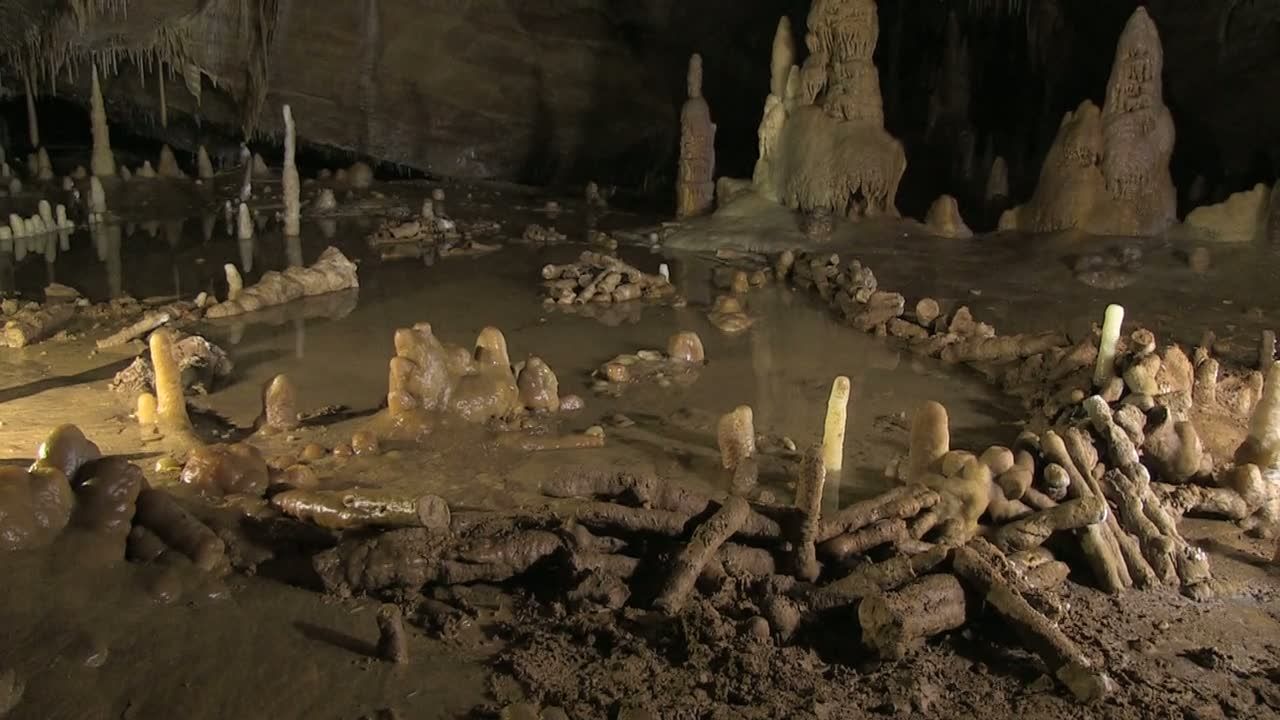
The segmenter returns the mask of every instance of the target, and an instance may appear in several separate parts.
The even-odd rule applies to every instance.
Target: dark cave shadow
[[[310,640],[326,644],[369,658],[374,658],[378,657],[375,645],[330,628],[323,627],[309,622],[301,621],[294,621],[294,626],[303,636]]]
[[[0,403],[26,398],[50,390],[78,385],[92,382],[105,381],[110,379],[133,362],[134,358],[130,357],[105,365],[93,368],[73,375],[48,377],[19,386],[0,390]]]

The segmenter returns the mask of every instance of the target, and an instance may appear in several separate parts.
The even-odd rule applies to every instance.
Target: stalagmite
[[[239,158],[243,173],[243,179],[239,195],[241,203],[247,202],[252,196],[253,165],[251,152],[246,144],[241,143],[239,155]]]
[[[204,145],[200,145],[197,151],[197,169],[198,177],[203,180],[208,180],[214,178],[214,170],[208,153]]]
[[[449,528],[451,514],[448,504],[440,497],[433,495],[417,495],[373,488],[353,488],[345,490],[324,490],[294,489],[272,496],[272,506],[284,513],[326,529],[345,530],[368,528],[400,528],[415,527],[442,530]]]
[[[850,389],[850,379],[844,376],[835,378],[829,398],[825,419],[822,452],[823,463],[828,473],[839,473],[843,468],[844,445]]]
[[[1014,579],[1019,573],[998,550],[982,539],[976,539],[954,551],[953,570],[986,601],[1045,663],[1051,673],[1069,689],[1080,702],[1092,703],[1101,702],[1114,690],[1114,682],[1103,672],[1095,667],[1075,643],[1068,638],[1057,625],[1030,604]]]
[[[680,153],[677,183],[677,218],[685,218],[703,214],[711,210],[714,200],[715,140],[716,126],[711,120],[709,107],[702,95],[703,74],[702,59],[700,55],[694,54],[690,59],[688,69],[688,98],[681,111],[681,130]]]
[[[929,637],[961,627],[966,621],[966,609],[964,589],[954,575],[937,574],[926,576],[896,591],[872,594],[860,603],[858,610],[863,642],[878,652],[882,659],[900,659],[922,645]]]
[[[752,408],[744,405],[723,416],[718,423],[717,436],[723,467],[728,470],[734,470],[745,460],[755,456],[755,434]]]
[[[110,137],[105,106],[96,63],[92,63],[91,117],[93,146],[91,161],[91,171],[94,177],[112,177],[116,175],[116,166],[110,143]]]
[[[291,267],[282,272],[265,272],[259,282],[241,292],[238,298],[209,307],[205,316],[212,319],[233,316],[291,302],[300,298],[320,295],[359,288],[359,282],[356,265],[335,248],[325,248],[315,263],[308,267]]]
[[[249,208],[245,202],[239,204],[237,220],[237,238],[242,241],[245,241],[253,239],[255,232],[252,215]]]
[[[795,506],[801,517],[798,536],[795,546],[795,563],[797,576],[807,581],[815,581],[818,577],[820,570],[816,555],[816,543],[819,531],[823,493],[827,472],[824,466],[825,462],[823,449],[813,448],[806,456],[801,464],[799,477],[797,481]]]
[[[92,222],[101,222],[107,210],[105,191],[100,179],[96,175],[90,178],[89,207]]]
[[[1145,7],[1136,8],[1118,41],[1104,106],[1100,109],[1089,100],[1065,115],[1043,165],[1036,191],[1026,204],[1006,212],[1000,219],[1000,229],[1046,232],[1071,229],[1099,235],[1150,236],[1165,232],[1176,220],[1176,192],[1168,169],[1176,135],[1172,116],[1163,99],[1163,51],[1159,34]]]
[[[397,664],[404,664],[410,662],[407,635],[404,627],[403,616],[399,607],[393,604],[385,604],[377,611],[377,623],[379,630],[378,655],[384,660]]]
[[[296,428],[300,425],[297,404],[297,392],[289,378],[282,374],[275,377],[263,387],[263,408],[257,424],[259,428],[275,432],[288,431]]]
[[[53,229],[57,227],[53,214],[52,208],[47,200],[41,199],[38,204],[38,213],[46,228]]]
[[[173,336],[171,331],[165,328],[159,328],[151,334],[149,341],[151,360],[154,371],[154,383],[157,401],[157,424],[161,430],[167,434],[173,434],[178,441],[185,442],[194,439],[192,424],[188,415],[180,369],[175,357]]]
[[[909,483],[920,482],[950,450],[949,422],[946,409],[940,403],[929,401],[914,416],[911,428],[906,479]]]
[[[296,131],[290,105],[284,105],[283,114],[285,129],[284,154],[284,164],[282,174],[282,185],[284,208],[284,234],[291,237],[300,235],[300,180],[296,164]]]
[[[949,195],[941,195],[929,208],[925,221],[926,227],[935,234],[941,237],[956,239],[969,239],[973,237],[973,232],[965,223],[960,214],[956,199]]]
[[[50,158],[46,149],[42,147],[37,150],[36,156],[37,160],[36,179],[43,182],[51,181],[54,177]]]
[[[1236,452],[1235,460],[1238,465],[1253,464],[1264,470],[1280,468],[1280,362],[1273,361],[1268,369],[1262,395],[1255,407],[1250,421],[1248,436]]]
[[[1094,387],[1104,387],[1115,374],[1115,364],[1116,348],[1124,318],[1125,311],[1123,307],[1116,304],[1108,305],[1105,313],[1099,349],[1093,379]]]
[[[985,191],[985,199],[989,207],[998,206],[1009,198],[1010,191],[1009,186],[1009,179],[1007,162],[1003,156],[996,156],[991,166]]]
[[[814,3],[808,17],[806,41],[809,52],[802,69],[791,69],[783,97],[770,93],[759,132],[760,156],[753,178],[753,186],[760,195],[791,208],[818,213],[837,213],[852,218],[897,214],[895,198],[907,162],[903,145],[886,132],[878,71],[873,60],[879,33],[878,11],[874,0],[853,0],[841,3]]]
[[[720,546],[742,527],[748,516],[750,508],[746,500],[740,497],[730,497],[710,518],[695,530],[691,539],[674,561],[672,571],[655,603],[656,606],[672,614],[678,613],[683,607],[688,595],[706,563],[715,555]]]
[[[167,144],[162,146],[160,151],[157,165],[158,169],[156,173],[158,177],[169,179],[180,179],[186,177],[178,165],[176,158],[171,148]]]
[[[196,567],[209,572],[218,572],[224,570],[227,564],[225,543],[207,526],[192,515],[184,508],[166,491],[157,489],[144,489],[138,496],[135,523],[153,532],[167,545],[190,558]]]
[[[1258,242],[1266,239],[1270,206],[1272,202],[1272,188],[1260,182],[1250,190],[1232,194],[1221,203],[1198,207],[1187,214],[1184,223],[1214,240],[1222,242],[1245,243]]]
[[[228,287],[227,302],[235,301],[239,296],[243,288],[243,282],[242,277],[235,265],[230,263],[224,264],[224,273]]]

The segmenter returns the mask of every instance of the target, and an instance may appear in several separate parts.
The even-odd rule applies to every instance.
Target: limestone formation
[[[208,180],[214,178],[214,172],[211,160],[205,147],[202,145],[198,147],[197,156],[197,169],[198,177],[202,180]]]
[[[37,160],[36,175],[36,179],[43,182],[51,181],[54,177],[51,163],[49,155],[46,148],[42,147],[37,150],[36,156]]]
[[[1175,222],[1176,194],[1168,168],[1176,134],[1172,117],[1162,98],[1163,51],[1158,33],[1145,8],[1136,9],[1120,38],[1102,110],[1087,100],[1065,116],[1043,166],[1036,191],[1029,202],[1003,214],[999,228],[1035,232],[1078,230],[1092,234],[1152,236],[1165,231]]]
[[[822,462],[827,473],[839,474],[843,466],[844,444],[851,387],[849,377],[838,376],[833,383],[824,424],[824,432],[822,446]]]
[[[175,156],[171,148],[166,144],[161,147],[156,171],[157,177],[169,179],[182,179],[186,177],[185,173],[180,169]]]
[[[297,404],[297,392],[293,384],[286,375],[280,374],[265,385],[263,391],[262,412],[257,422],[259,428],[268,432],[278,432],[292,430],[300,425]]]
[[[702,57],[695,54],[690,58],[688,70],[688,99],[682,108],[680,152],[677,185],[677,217],[686,218],[707,213],[711,210],[714,202],[715,139],[716,127],[712,121],[709,107],[702,94],[703,74]]]
[[[782,98],[770,94],[760,132],[761,157],[753,177],[756,190],[764,197],[804,211],[829,210],[854,218],[897,214],[895,199],[906,162],[903,146],[885,131],[878,71],[872,59],[879,35],[878,14],[875,0],[815,1],[809,16],[806,43],[810,52],[802,69],[792,69]]]
[[[251,213],[247,204],[243,202],[239,204],[237,219],[237,238],[242,241],[251,240],[254,236],[254,226]]]
[[[1267,185],[1259,183],[1251,190],[1232,194],[1224,202],[1213,205],[1198,207],[1186,216],[1185,224],[1212,239],[1223,242],[1240,242],[1244,243],[1262,241],[1268,237],[1268,225],[1270,217],[1277,210],[1272,207],[1273,191]]]
[[[996,156],[991,165],[987,180],[984,197],[988,207],[995,207],[1004,203],[1008,198],[1010,194],[1008,164],[1003,156]]]
[[[929,231],[941,237],[956,239],[969,239],[973,237],[973,233],[960,215],[958,205],[954,197],[947,195],[942,195],[931,205],[927,214],[925,224]]]
[[[116,175],[116,166],[110,143],[109,129],[107,123],[105,105],[97,71],[96,62],[92,66],[91,117],[93,147],[91,161],[91,172],[96,177],[111,177]]]
[[[107,212],[105,192],[104,187],[96,174],[90,180],[89,204],[90,218],[91,222],[97,222],[102,220],[102,216]]]
[[[282,173],[282,187],[284,207],[284,235],[294,238],[300,234],[300,179],[296,164],[296,132],[290,105],[284,105],[283,110],[285,133],[284,165]]]

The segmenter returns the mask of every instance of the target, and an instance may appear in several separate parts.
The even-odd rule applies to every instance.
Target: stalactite
[[[157,63],[157,76],[160,110],[160,122],[162,128],[168,128],[168,117],[165,81],[163,73],[163,63]]]

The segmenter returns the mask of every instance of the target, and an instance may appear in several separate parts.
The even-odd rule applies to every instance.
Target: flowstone
[[[794,209],[837,211],[853,219],[883,215],[897,216],[895,197],[907,162],[902,144],[885,131],[878,71],[872,59],[879,35],[877,6],[874,0],[815,0],[808,18],[809,34],[804,38],[810,53],[802,68],[792,67],[781,96],[774,90],[767,101],[760,131],[760,159],[755,170],[753,184],[761,195]],[[775,42],[775,65],[785,43]]]
[[[1074,229],[1093,234],[1152,236],[1167,230],[1176,220],[1176,192],[1168,169],[1176,134],[1172,117],[1162,98],[1163,51],[1158,33],[1145,8],[1139,7],[1129,19],[1119,41],[1103,109],[1087,100],[1065,116],[1043,166],[1036,191],[1029,202],[1002,215],[999,229],[1046,232]]]

